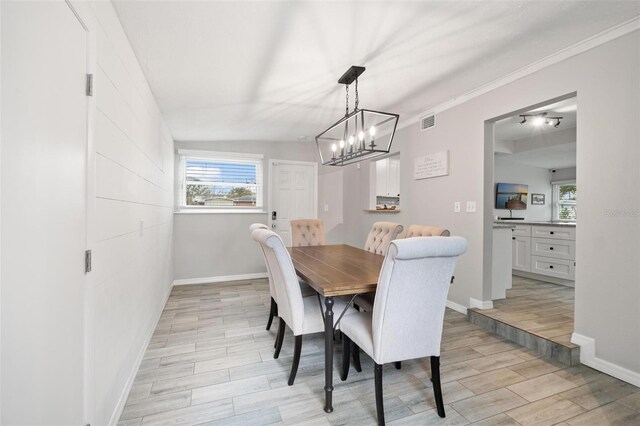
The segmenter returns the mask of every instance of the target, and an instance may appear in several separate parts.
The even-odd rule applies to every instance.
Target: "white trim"
[[[566,48],[493,81],[470,91],[456,98],[451,99],[399,123],[397,127],[397,130],[407,127],[420,121],[420,119],[428,114],[436,114],[454,107],[461,104],[541,70],[575,56],[613,40],[640,29],[640,17],[636,17],[608,29]]]
[[[470,298],[470,308],[487,309],[493,309],[493,303],[491,300],[485,301],[480,300],[472,298]]]
[[[267,278],[268,276],[266,272],[261,273],[253,273],[249,274],[229,275],[224,276],[204,277],[198,278],[180,279],[174,280],[173,284],[174,286],[179,285],[204,284],[217,283],[222,282],[255,279]]]
[[[250,159],[259,160],[264,158],[264,154],[244,153],[226,152],[216,151],[196,150],[182,149],[178,149],[177,151],[179,155],[183,156],[194,157],[199,157],[199,156],[207,158],[212,157],[223,159]]]
[[[640,373],[628,369],[595,356],[595,339],[573,332],[571,342],[580,346],[580,362],[583,364],[636,386],[640,386]]]
[[[467,313],[467,308],[457,303],[447,300],[446,303],[446,307],[447,307],[455,311],[464,314],[466,317]]]
[[[152,337],[165,307],[172,292],[173,284],[171,284],[162,304],[155,317],[155,321],[150,323],[150,328],[144,333],[148,336],[145,340],[144,346],[142,345],[135,362],[124,387],[109,421],[108,425],[116,425],[123,412],[127,400],[140,366]]]

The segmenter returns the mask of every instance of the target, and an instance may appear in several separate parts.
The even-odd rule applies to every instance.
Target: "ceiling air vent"
[[[421,131],[424,131],[430,128],[435,127],[435,115],[432,114],[422,118],[421,119],[420,121]]]

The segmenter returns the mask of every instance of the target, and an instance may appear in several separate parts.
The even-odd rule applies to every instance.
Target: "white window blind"
[[[181,208],[208,209],[225,209],[232,210],[261,209],[263,205],[263,178],[262,155],[226,153],[199,151],[186,151],[180,150],[181,200]]]

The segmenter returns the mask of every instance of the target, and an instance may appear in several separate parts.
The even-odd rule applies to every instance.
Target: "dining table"
[[[325,379],[325,402],[324,411],[328,413],[332,412],[333,372],[334,329],[334,297],[341,296],[351,296],[351,301],[357,295],[371,292],[375,292],[380,271],[384,260],[383,256],[352,246],[342,244],[335,245],[301,246],[288,248],[297,274],[307,282],[320,296],[324,297]]]

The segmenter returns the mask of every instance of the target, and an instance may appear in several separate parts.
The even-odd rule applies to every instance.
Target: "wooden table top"
[[[296,272],[309,283],[309,285],[323,296],[334,296],[360,294],[375,291],[380,271],[384,257],[359,248],[346,245],[326,245],[320,246],[288,247]]]

